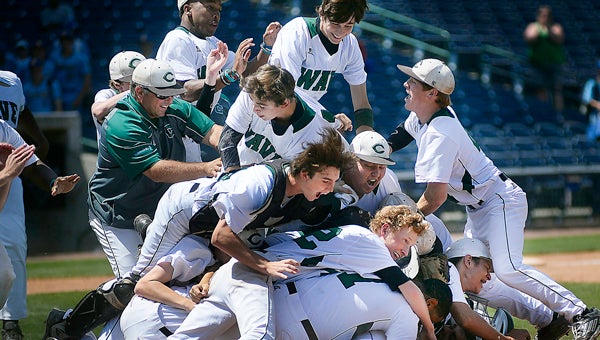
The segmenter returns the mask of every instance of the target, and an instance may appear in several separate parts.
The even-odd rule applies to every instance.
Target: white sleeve
[[[365,66],[364,61],[358,42],[356,38],[352,33],[348,37],[348,41],[350,44],[348,47],[348,59],[345,67],[342,73],[346,82],[351,85],[359,85],[365,83],[367,79],[367,75],[364,68]]]
[[[235,101],[230,108],[225,123],[231,128],[237,132],[244,134],[248,131],[251,125],[252,120],[254,113],[252,107],[253,103],[248,93],[242,90]]]
[[[165,38],[159,48],[157,55],[157,59],[166,61],[170,64],[174,71],[178,81],[185,81],[193,79],[197,79],[197,71],[195,63],[195,59],[197,56],[196,45],[186,37],[176,36],[174,35],[175,31],[171,31]]]
[[[259,209],[266,201],[274,185],[274,177],[271,171],[265,165],[258,165],[234,173],[229,179],[219,181],[215,186],[214,193],[218,195],[213,205],[218,216],[225,220],[234,233],[239,234],[244,228],[253,218],[252,213]]]
[[[170,263],[174,270],[172,276],[172,280],[177,280],[181,282],[186,282],[203,273],[206,267],[215,263],[213,255],[208,246],[210,242],[206,239],[195,235],[188,235],[179,241],[168,254],[156,263]]]
[[[448,284],[451,290],[452,294],[452,302],[461,302],[467,304],[466,298],[461,286],[460,277],[459,273],[455,266],[451,263],[449,263],[450,280]]]
[[[3,120],[0,120],[0,143],[7,143],[11,145],[16,148],[26,143],[16,130],[9,126],[7,122]],[[34,153],[27,161],[25,165],[26,166],[32,165],[38,161],[38,158]]]
[[[291,73],[295,80],[296,80],[300,77],[302,64],[306,57],[305,55],[307,40],[311,37],[305,33],[306,29],[303,29],[300,25],[305,25],[303,18],[296,18],[284,25],[278,34],[269,59],[269,64],[282,67]]]

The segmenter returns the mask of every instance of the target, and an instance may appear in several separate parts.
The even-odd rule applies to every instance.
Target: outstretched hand
[[[263,41],[265,45],[269,46],[273,46],[276,40],[276,38],[278,34],[282,27],[282,25],[278,22],[272,22],[266,27],[265,32],[263,35]]]
[[[54,196],[61,194],[70,192],[80,180],[80,176],[76,174],[66,176],[61,176],[56,178],[51,188],[51,195]]]
[[[266,268],[268,275],[275,279],[286,279],[289,277],[283,273],[298,274],[299,270],[300,263],[292,259],[286,259],[284,260],[268,262]]]
[[[229,52],[227,44],[223,42],[219,41],[216,48],[211,51],[208,56],[206,66],[207,66],[206,73],[206,77],[205,82],[209,85],[215,85],[220,72],[223,67],[227,61]]]
[[[242,75],[246,69],[249,60],[251,55],[251,47],[256,46],[253,42],[253,38],[247,38],[241,42],[236,52],[235,61],[234,59],[233,69]]]

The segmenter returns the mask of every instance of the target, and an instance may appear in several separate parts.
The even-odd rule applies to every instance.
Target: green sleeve
[[[215,124],[210,118],[191,104],[176,97],[170,107],[169,113],[173,114],[184,120],[187,127],[186,135],[198,143],[202,142],[202,140],[209,132]]]
[[[130,178],[135,178],[161,159],[156,147],[152,142],[152,136],[150,130],[144,127],[144,124],[139,117],[129,117],[124,113],[119,116],[115,116],[107,125],[106,138],[107,148],[115,160]]]

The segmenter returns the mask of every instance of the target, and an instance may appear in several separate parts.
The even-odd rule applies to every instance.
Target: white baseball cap
[[[378,207],[378,210],[386,206],[393,205],[404,205],[408,206],[412,212],[417,212],[417,206],[414,200],[406,194],[402,192],[394,192],[385,196],[381,201]]]
[[[445,63],[437,59],[424,59],[415,64],[412,68],[407,66],[397,65],[398,69],[404,73],[433,87],[444,94],[450,95],[453,91],[455,87],[455,81],[451,70]]]
[[[142,54],[134,51],[123,51],[116,54],[111,60],[109,64],[109,72],[111,80],[118,80],[126,82],[131,82],[132,75],[133,71],[138,64],[142,61],[146,59]]]
[[[181,94],[185,92],[182,85],[177,83],[173,69],[167,62],[154,59],[144,59],[134,70],[132,76],[132,81],[141,86],[148,89],[154,93],[163,96],[173,96]]]
[[[445,253],[448,259],[463,257],[467,255],[471,255],[473,257],[481,258],[485,258],[491,260],[491,255],[486,245],[481,241],[477,239],[471,238],[463,238],[452,243],[448,248]]]
[[[394,165],[395,163],[390,157],[391,149],[385,138],[378,133],[373,131],[365,131],[355,136],[351,143],[351,150],[358,158],[371,163],[387,165]]]

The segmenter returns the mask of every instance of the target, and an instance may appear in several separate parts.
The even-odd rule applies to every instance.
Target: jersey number
[[[324,242],[331,240],[341,232],[341,229],[336,227],[337,228],[333,228],[308,232],[303,232],[301,237],[294,239],[294,240],[298,245],[301,249],[311,249],[309,250],[316,249],[317,245],[314,241],[307,239],[312,236],[317,240]]]

